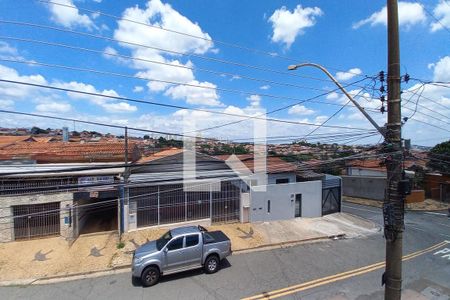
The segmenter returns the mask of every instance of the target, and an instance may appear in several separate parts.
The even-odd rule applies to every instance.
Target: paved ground
[[[348,272],[352,277],[344,279],[341,273],[377,263],[384,260],[384,241],[381,232],[354,239],[331,241],[300,245],[287,248],[231,256],[225,263],[222,270],[214,275],[207,275],[200,271],[192,271],[165,277],[161,283],[151,288],[143,288],[131,282],[130,273],[126,273],[90,279],[59,283],[40,286],[8,287],[0,288],[0,299],[45,299],[54,298],[77,299],[205,299],[238,299],[273,291],[297,285],[297,289],[287,289],[285,293],[273,294],[286,299],[382,299],[381,276],[383,268],[379,265],[363,270],[360,274]],[[407,213],[404,246],[404,255],[425,249],[404,262],[405,299],[449,299],[450,261],[443,253],[434,254],[446,248],[450,248],[450,244],[440,243],[450,239],[450,221],[444,214]],[[381,224],[381,215],[379,209],[351,204],[344,204],[344,210],[370,219]],[[335,274],[341,274],[333,279],[312,284],[309,282]],[[428,247],[438,244],[434,249]],[[297,284],[308,283],[302,287]]]
[[[59,237],[9,243],[0,243],[0,284],[26,280],[30,283],[36,279],[54,276],[65,276],[69,274],[90,272],[131,265],[132,253],[135,248],[148,240],[156,239],[166,232],[167,228],[152,228],[123,234],[124,247],[119,250],[117,246],[119,241],[116,232],[103,233],[92,235],[81,235],[70,247],[64,239]],[[204,225],[211,230],[223,230],[231,240],[233,251],[284,243],[314,239],[343,234],[353,237],[378,231],[373,223],[344,213],[330,215],[322,218],[300,218],[293,220],[246,224],[235,223],[210,226]]]

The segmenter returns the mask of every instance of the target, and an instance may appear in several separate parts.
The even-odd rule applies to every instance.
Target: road
[[[223,269],[212,275],[208,275],[199,270],[163,277],[162,283],[150,288],[144,288],[131,282],[130,274],[126,273],[89,279],[43,285],[35,285],[23,287],[8,287],[0,288],[0,299],[51,299],[55,298],[74,299],[236,299],[257,296],[251,299],[263,299],[263,295],[283,299],[383,299],[383,290],[380,284],[383,267],[384,254],[384,240],[381,232],[368,236],[352,239],[337,240],[306,244],[286,248],[235,255],[224,262]],[[450,255],[445,256],[446,247],[450,250],[450,243],[443,242],[450,239],[450,220],[443,214],[408,212],[405,219],[406,227],[404,243],[404,287],[405,299],[421,294],[438,299],[449,299],[450,291]],[[380,209],[347,203],[343,204],[343,211],[367,218],[381,225],[382,217]]]

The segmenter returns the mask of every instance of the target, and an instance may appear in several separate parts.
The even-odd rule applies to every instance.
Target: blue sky
[[[4,1],[0,2],[0,19],[44,25],[135,43],[134,45],[41,28],[2,23],[0,29],[0,78],[41,84],[111,95],[242,115],[258,115],[336,89],[325,75],[316,69],[304,68],[284,74],[291,63],[313,62],[323,65],[343,84],[348,84],[386,69],[387,59],[385,1],[199,1],[167,1],[53,0],[74,8],[36,1]],[[170,132],[183,132],[183,123],[192,128],[205,128],[235,121],[236,117],[166,108],[98,97],[79,95],[0,83],[0,106],[4,109],[68,117]],[[401,72],[415,78],[431,81],[450,82],[450,1],[399,2],[401,46]],[[431,145],[450,138],[450,86],[422,85],[417,81],[403,83],[404,116],[414,116],[404,126],[404,137],[418,144]],[[337,111],[347,100],[339,94],[332,93],[316,99],[322,103],[307,102],[280,111],[269,116],[292,123],[269,122],[267,136],[303,136],[315,128],[291,122],[320,124]],[[83,125],[2,114],[2,126],[9,127],[38,125],[44,127],[68,126],[72,129],[94,129]],[[202,136],[230,139],[252,137],[253,122],[245,122],[202,132]],[[347,87],[363,107],[378,109],[380,104],[371,79]],[[369,123],[349,104],[325,124],[372,129]],[[122,77],[10,62],[4,59],[62,65],[127,75]],[[9,39],[4,37],[30,39],[91,49],[105,53],[95,53]],[[359,131],[322,127],[313,134],[355,133]],[[204,38],[194,38],[123,20],[124,18]],[[220,41],[275,54],[271,56],[220,43]],[[370,112],[379,125],[384,125],[386,114]],[[355,142],[362,143],[379,142],[379,135]],[[176,52],[182,55],[146,48],[142,44]],[[88,11],[84,9],[120,16],[121,20]],[[95,128],[104,132],[118,132],[112,129]],[[134,60],[107,54],[131,56]],[[150,79],[169,81],[174,84],[157,82]],[[151,63],[147,60],[160,62],[171,66]],[[289,85],[261,82],[266,80]],[[260,68],[275,70],[269,73]],[[175,84],[186,83],[192,86]]]

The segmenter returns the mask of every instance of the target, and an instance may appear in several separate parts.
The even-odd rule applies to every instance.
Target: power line
[[[0,36],[0,39],[7,40],[11,40],[23,42],[34,43],[64,48],[93,53],[132,60],[140,61],[172,67],[192,70],[197,71],[205,72],[213,74],[220,76],[225,75],[232,77],[237,76],[243,79],[260,82],[268,84],[292,87],[302,89],[307,89],[319,91],[325,91],[323,89],[300,85],[283,82],[276,81],[253,77],[248,76],[237,73],[233,73],[218,71],[202,68],[196,67],[192,67],[185,65],[179,64],[175,64],[164,62],[147,59],[140,57],[134,57],[126,55],[115,53],[111,53],[106,51],[74,46],[70,45],[39,40],[20,38],[5,36]],[[340,91],[336,91],[337,93],[341,94]]]
[[[75,9],[108,17],[117,20],[124,21],[140,25],[156,29],[181,35],[189,37],[203,40],[212,43],[216,43],[244,50],[255,53],[262,54],[269,57],[274,58],[279,58],[293,62],[299,61],[296,59],[281,55],[277,53],[276,54],[258,49],[240,45],[235,43],[225,42],[220,40],[208,38],[187,33],[183,32],[154,25],[126,18],[120,17],[98,10],[91,10],[86,8],[74,6],[47,0],[37,0],[37,1],[49,4],[52,4],[73,9]],[[351,74],[357,76],[366,76],[359,73],[348,71],[343,70],[331,67],[327,67],[327,68]]]
[[[416,0],[417,3],[422,6],[426,13],[431,17],[437,22],[441,25],[441,27],[447,31],[449,33],[450,33],[450,29],[443,24],[438,18],[425,7],[425,5],[423,5],[418,1]],[[444,1],[445,3],[445,0]]]
[[[201,132],[207,131],[209,130],[216,129],[231,125],[237,124],[250,119],[258,119],[257,117],[265,116],[278,112],[303,103],[306,102],[311,102],[315,99],[324,96],[333,92],[335,91],[333,90],[326,93],[323,93],[318,95],[296,103],[278,108],[274,110],[268,111],[270,112],[260,114],[255,117],[248,117],[247,119],[230,122],[214,126],[201,129],[188,132],[188,133]],[[367,79],[368,78],[364,78],[355,82],[360,82]],[[352,84],[350,84],[349,85],[345,85],[346,88],[348,86]],[[339,88],[334,89],[339,91]],[[342,108],[342,105],[338,105],[341,106]],[[327,127],[329,126],[324,126]]]
[[[252,95],[256,95],[262,97],[298,101],[302,99],[292,97],[269,94],[265,94],[257,92],[239,90],[223,88],[207,86],[200,85],[196,84],[164,80],[153,78],[145,77],[134,75],[130,75],[119,73],[83,68],[76,67],[56,64],[45,63],[36,61],[29,61],[10,59],[4,58],[0,58],[0,61],[31,65],[35,65],[68,70],[86,72],[104,75],[127,78],[164,83],[168,84],[172,84],[191,87],[203,89],[233,93],[238,94]]]
[[[125,41],[108,37],[101,35],[82,32],[74,30],[39,24],[34,23],[14,21],[8,20],[0,20],[0,23],[31,27],[36,28],[41,28],[84,36],[92,38],[101,39],[114,42],[121,43],[144,48],[155,50],[188,57],[195,57],[200,59],[205,60],[246,68],[253,69],[266,72],[279,74],[315,80],[325,82],[330,82],[332,80],[296,74],[291,72],[282,71],[265,67],[252,65],[243,63],[215,58],[193,53],[187,53],[171,50],[161,48],[148,45],[145,45],[133,42]]]
[[[126,101],[142,103],[173,108],[199,111],[242,118],[258,119],[267,121],[310,126],[320,126],[313,123],[292,121],[272,118],[263,118],[255,116],[248,116],[223,112],[220,112],[202,109],[198,109],[166,104],[140,100],[126,97],[107,95],[105,95],[98,93],[89,92],[66,88],[31,83],[12,80],[0,79],[0,82],[4,82],[22,85],[38,87],[42,88],[88,95]],[[363,128],[350,127],[334,125],[326,125],[323,127],[333,128],[363,130],[368,130]],[[186,136],[185,134],[164,132],[151,130],[145,130],[148,132],[159,133],[180,136]],[[62,120],[80,122],[86,122],[81,120],[65,118],[59,118]],[[125,128],[125,126],[115,125],[111,127],[121,128]],[[128,129],[139,131],[144,131],[139,129],[128,127]],[[13,113],[12,111],[0,110],[0,112]],[[93,124],[94,125],[108,126],[103,123]],[[31,116],[43,116],[36,114],[28,114]],[[191,135],[186,137],[192,137]]]

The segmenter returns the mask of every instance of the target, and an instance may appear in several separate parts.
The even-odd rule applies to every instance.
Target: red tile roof
[[[178,154],[183,152],[183,149],[175,148],[171,148],[169,149],[163,150],[153,154],[149,156],[143,157],[137,161],[139,162],[137,163],[143,163],[152,161],[166,157]]]
[[[274,174],[276,173],[295,172],[297,171],[297,166],[291,163],[284,161],[278,157],[272,157],[268,156],[266,159],[266,165],[267,173]],[[254,172],[254,159],[253,154],[245,154],[241,155],[235,155],[240,159],[243,164],[253,172]],[[214,157],[221,160],[227,160],[231,155],[219,155]]]
[[[35,160],[39,163],[54,163],[77,162],[109,162],[124,161],[124,143],[80,143],[68,143],[58,142],[46,143],[34,142],[32,143],[18,143],[7,146],[0,149],[0,160],[25,159]],[[135,143],[128,143],[129,160],[134,161],[141,157]]]
[[[31,141],[34,141],[31,136],[0,136],[0,148],[19,142],[23,142],[27,140],[31,139]]]

